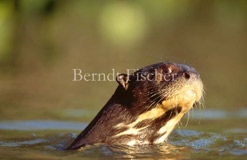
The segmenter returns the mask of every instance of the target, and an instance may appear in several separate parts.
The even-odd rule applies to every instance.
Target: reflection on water
[[[19,139],[17,138],[8,140],[0,140],[0,146],[1,150],[0,153],[5,150],[7,151],[11,151],[8,156],[11,154],[16,154],[17,151],[28,152],[29,154],[34,152],[36,155],[38,150],[39,152],[38,154],[44,155],[43,154],[52,156],[50,158],[54,156],[65,156],[64,158],[73,156],[75,158],[79,158],[83,157],[99,159],[130,158],[148,158],[153,159],[162,158],[183,159],[200,158],[204,158],[210,154],[210,158],[217,158],[218,156],[227,157],[232,157],[236,156],[240,158],[247,155],[247,138],[243,136],[233,137],[228,137],[214,133],[199,132],[188,130],[175,130],[171,135],[169,139],[169,144],[166,143],[158,145],[145,145],[136,147],[122,146],[118,146],[96,145],[88,146],[77,151],[68,151],[62,150],[77,136],[72,134],[57,134],[50,136],[39,137],[33,136],[25,139],[21,138]]]
[[[46,130],[79,130],[77,129],[81,130],[85,128],[87,124],[85,123],[68,122],[56,121],[34,120],[30,120],[32,121],[4,121],[0,122],[0,129],[7,130]]]
[[[4,121],[0,122],[0,154],[2,158],[7,159],[12,158],[21,159],[42,157],[39,159],[58,159],[62,157],[65,159],[79,159],[83,158],[106,159],[113,159],[117,158],[124,159],[141,159],[145,158],[152,159],[203,159],[216,159],[220,158],[239,159],[243,159],[247,154],[247,130],[245,127],[239,128],[235,126],[232,126],[228,128],[223,128],[223,132],[218,133],[209,131],[206,129],[202,131],[179,129],[175,130],[170,136],[167,143],[156,145],[145,145],[136,147],[122,146],[93,145],[84,147],[78,151],[65,151],[65,149],[78,134],[71,134],[75,131],[79,133],[86,125],[86,123],[54,121],[39,121]],[[233,112],[207,110],[199,111],[194,110],[191,117],[195,119],[199,118],[211,122],[210,120],[215,119],[215,121],[221,119],[226,123],[240,119],[240,121],[246,121],[246,111],[245,109]],[[48,129],[48,133],[55,130],[60,134],[46,134]],[[33,132],[28,136],[22,136],[23,132]],[[15,133],[15,136],[6,136],[10,133]],[[66,130],[74,130],[74,131],[64,131]],[[37,136],[38,132],[41,136]],[[47,131],[43,133],[45,129]]]
[[[192,148],[196,151],[200,151],[203,150],[209,152],[217,151],[221,155],[229,153],[233,153],[234,151],[238,151],[238,153],[245,154],[247,153],[247,139],[244,135],[232,136],[224,136],[216,133],[206,132],[199,132],[187,130],[177,130],[170,136],[170,140],[169,143],[176,146],[187,146]],[[180,138],[182,137],[183,139]]]
[[[192,118],[201,119],[211,119],[209,120],[216,119],[222,119],[235,118],[239,119],[237,118],[246,118],[247,116],[247,109],[245,108],[242,109],[236,110],[235,111],[219,110],[211,110],[209,109],[201,111],[202,110],[196,110],[192,111],[193,113],[194,111],[193,116]]]

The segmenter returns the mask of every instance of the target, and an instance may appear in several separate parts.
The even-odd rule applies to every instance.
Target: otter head
[[[114,144],[141,145],[142,144],[155,144],[165,142],[168,136],[186,112],[188,112],[196,103],[200,102],[203,92],[203,85],[199,75],[192,67],[186,65],[164,62],[145,67],[137,71],[130,75],[124,74],[118,75],[116,79],[119,85],[112,97],[88,126],[76,139],[68,149],[75,149],[87,144],[99,143]]]
[[[145,143],[149,144],[152,143],[160,143],[165,141],[172,130],[182,117],[187,112],[192,108],[194,104],[199,103],[203,93],[203,85],[199,75],[194,68],[183,64],[167,63],[161,63],[153,65],[141,69],[130,75],[122,74],[117,77],[117,80],[119,84],[119,92],[123,94],[122,96],[124,101],[122,103],[126,105],[130,111],[132,117],[130,121],[122,122],[113,127],[120,128],[129,128],[115,135],[117,137],[134,135],[136,137],[127,143],[131,145]]]

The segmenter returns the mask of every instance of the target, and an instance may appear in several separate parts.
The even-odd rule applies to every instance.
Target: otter
[[[115,145],[130,145],[130,146],[146,144],[157,144],[167,141],[168,136],[186,112],[187,112],[195,105],[201,102],[203,94],[203,84],[199,74],[194,68],[184,64],[179,64],[168,62],[163,62],[151,65],[138,70],[130,75],[124,74],[117,75],[116,80],[119,84],[114,94],[92,121],[77,137],[67,149],[70,150],[78,149],[86,145],[100,144]]]

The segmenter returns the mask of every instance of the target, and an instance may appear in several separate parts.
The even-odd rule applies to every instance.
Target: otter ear
[[[117,74],[116,80],[120,86],[121,85],[126,91],[128,88],[128,84],[129,86],[128,80],[129,82],[129,76],[126,74],[119,74],[118,76]]]

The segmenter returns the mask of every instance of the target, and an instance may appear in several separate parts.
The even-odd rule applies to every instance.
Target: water
[[[185,126],[180,125],[170,136],[168,142],[158,145],[145,145],[136,147],[122,146],[115,146],[99,145],[88,146],[82,149],[74,151],[68,151],[64,150],[78,134],[87,124],[77,122],[36,120],[26,121],[0,121],[0,159],[76,159],[122,159],[247,159],[247,127],[245,127],[247,120],[247,109],[243,109],[233,112],[217,110],[192,111],[190,117],[189,124]],[[187,121],[185,117],[185,122]]]

